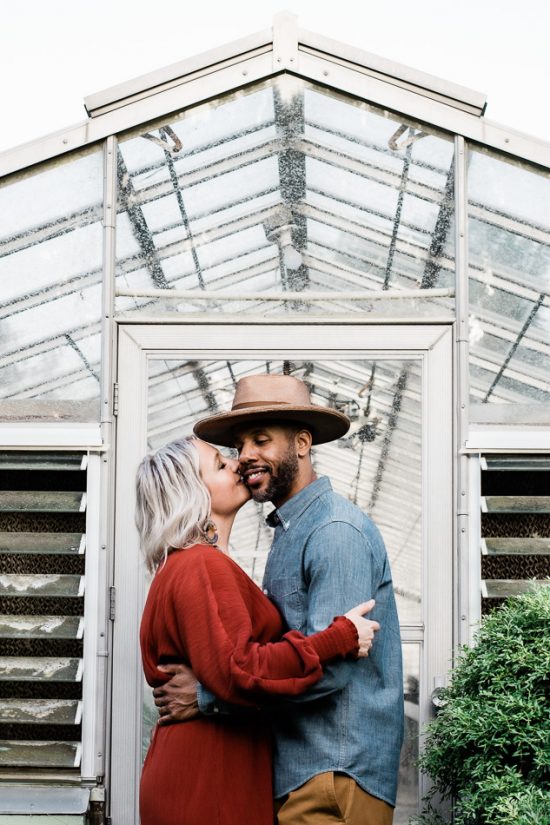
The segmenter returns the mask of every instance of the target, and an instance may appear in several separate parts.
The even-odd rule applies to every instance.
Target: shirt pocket
[[[273,578],[268,585],[268,596],[276,605],[284,617],[289,628],[293,629],[297,629],[302,631],[305,625],[305,610],[306,600],[302,582],[299,576]]]

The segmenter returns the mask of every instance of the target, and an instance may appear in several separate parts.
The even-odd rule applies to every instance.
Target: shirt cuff
[[[197,683],[197,699],[200,712],[205,715],[212,715],[220,712],[220,709],[217,697],[200,683]]]
[[[308,641],[312,646],[319,657],[321,665],[340,656],[344,657],[357,658],[359,650],[359,641],[357,629],[353,623],[346,616],[337,616],[327,629],[308,637]]]

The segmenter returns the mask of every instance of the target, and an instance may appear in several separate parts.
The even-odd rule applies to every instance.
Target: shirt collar
[[[299,518],[312,502],[326,492],[332,489],[330,481],[325,475],[313,481],[278,508],[274,509],[266,518],[266,523],[271,527],[276,527],[280,525],[286,532],[289,528],[293,520]]]

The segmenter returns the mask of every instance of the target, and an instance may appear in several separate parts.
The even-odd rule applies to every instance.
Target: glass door
[[[136,468],[144,453],[189,432],[198,418],[230,407],[236,381],[243,376],[263,372],[291,374],[308,382],[314,402],[341,410],[353,421],[349,433],[339,441],[314,448],[316,474],[330,476],[334,489],[368,512],[383,534],[391,563],[403,641],[406,736],[402,752],[396,825],[404,825],[417,809],[420,790],[416,764],[420,726],[430,717],[430,694],[437,677],[445,675],[452,650],[451,336],[449,327],[429,326],[408,327],[310,326],[274,324],[249,326],[121,326],[119,348],[119,408],[117,444],[117,526],[115,556],[117,603],[113,657],[112,816],[117,825],[132,825],[137,821],[136,798],[141,760],[155,713],[148,688],[142,684],[137,635],[140,613],[147,586],[133,522],[133,482]],[[232,556],[260,583],[271,539],[265,518],[272,506],[248,502],[239,515],[232,534]]]

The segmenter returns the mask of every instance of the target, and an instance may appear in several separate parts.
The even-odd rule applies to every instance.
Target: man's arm
[[[311,534],[305,547],[303,565],[308,586],[307,595],[308,601],[305,634],[314,633],[331,622],[334,616],[344,614],[355,604],[375,597],[372,542],[382,542],[381,536],[373,525],[368,538],[362,531],[345,521],[334,521],[321,526]],[[358,663],[348,660],[338,660],[324,666],[324,674],[320,681],[298,696],[276,698],[274,705],[302,703],[314,701],[344,688],[352,677]],[[369,619],[380,621],[375,608],[369,615]]]

